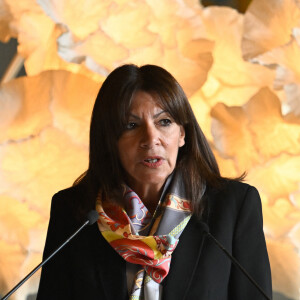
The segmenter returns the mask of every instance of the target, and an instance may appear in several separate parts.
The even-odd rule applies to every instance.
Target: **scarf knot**
[[[137,274],[131,297],[133,299],[140,299],[141,289],[152,281],[158,284],[160,284],[169,272],[172,254],[178,244],[180,235],[187,224],[191,216],[190,201],[184,198],[185,193],[182,189],[182,181],[178,182],[178,176],[174,176],[165,196],[161,198],[153,217],[136,193],[126,185],[123,197],[124,207],[108,202],[102,203],[101,198],[98,197],[96,203],[96,209],[99,213],[98,226],[101,233],[106,240],[123,259],[130,263],[140,265],[141,269]]]

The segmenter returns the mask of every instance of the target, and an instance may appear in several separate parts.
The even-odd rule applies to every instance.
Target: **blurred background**
[[[262,199],[265,232],[270,259],[275,300],[300,299],[300,52],[300,3],[296,0],[208,1],[188,0],[105,0],[0,0],[0,258],[0,296],[5,294],[37,265],[41,260],[49,217],[51,198],[54,193],[69,186],[87,168],[89,120],[95,97],[105,77],[116,67],[125,63],[146,64],[157,64],[167,69],[178,79],[188,96],[197,118],[213,149],[224,176],[237,176],[246,171],[248,175],[245,181],[257,187]],[[38,272],[10,299],[35,299],[39,278]]]

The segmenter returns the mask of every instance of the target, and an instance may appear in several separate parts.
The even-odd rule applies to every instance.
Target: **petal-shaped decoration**
[[[282,238],[285,238],[299,221],[300,214],[300,210],[298,210],[298,217],[291,217],[291,213],[295,215],[295,208],[289,200],[285,198],[280,198],[274,203],[267,204],[263,197],[263,193],[261,193],[263,207],[264,227],[264,232],[268,238],[270,238],[274,240],[278,240]]]
[[[198,47],[194,52],[183,49],[183,54],[176,48],[165,48],[158,39],[151,47],[146,47],[135,50],[131,50],[128,59],[123,60],[122,63],[134,63],[138,65],[151,64],[160,65],[169,71],[178,81],[182,86],[186,94],[190,96],[201,88],[207,77],[207,74],[213,62],[211,52],[213,45],[213,43],[201,39],[190,42]],[[180,62],[180,68],[178,68],[178,62]],[[198,54],[195,54],[196,50]]]
[[[49,215],[51,197],[58,190],[72,185],[74,179],[82,173],[87,167],[88,150],[87,152],[89,121],[93,102],[98,91],[100,84],[80,75],[76,75],[65,71],[51,71],[34,77],[20,78],[3,85],[1,91],[1,116],[3,132],[2,141],[0,148],[0,160],[1,168],[0,179],[1,183],[0,190],[0,212],[1,241],[6,242],[0,251],[1,257],[5,257],[5,262],[0,265],[5,267],[5,272],[0,268],[1,277],[5,278],[0,283],[2,287],[1,292],[6,291],[12,287],[36,265],[40,262]],[[38,275],[35,276],[21,293],[37,291]],[[12,246],[20,248],[20,259]],[[59,168],[55,166],[59,160]]]
[[[296,42],[297,40],[298,45],[300,45],[300,27],[295,27],[297,28],[293,28],[292,37],[295,38]]]
[[[18,50],[22,56],[26,58],[25,63],[25,67],[27,75],[35,75],[45,70],[62,69],[68,70],[74,72],[83,74],[92,78],[100,78],[98,75],[88,70],[85,66],[66,62],[60,58],[57,52],[57,38],[67,29],[61,24],[57,25],[47,16],[45,14],[41,7],[37,4],[35,0],[24,0],[22,1],[6,0],[7,6],[11,14],[10,23],[6,26],[9,26],[14,35],[18,35],[18,41],[19,43]],[[80,25],[80,29],[85,27]]]
[[[204,84],[201,89],[204,95],[204,101],[206,101],[208,105],[212,107],[220,102],[228,106],[240,106],[244,105],[248,100],[260,90],[260,86],[249,84],[241,85],[235,85],[237,86],[227,84],[214,78],[212,74],[210,74],[207,80]]]
[[[150,2],[134,1],[130,3],[122,1],[107,1],[99,3],[94,0],[82,1],[65,0],[61,1],[53,0],[49,1],[39,0],[39,7],[32,10],[27,8],[31,0],[27,0],[19,9],[13,5],[16,28],[20,35],[20,46],[19,50],[26,58],[25,65],[28,74],[33,75],[45,70],[61,68],[75,72],[89,73],[83,68],[83,64],[91,70],[105,76],[117,66],[126,62],[138,63],[142,60],[143,64],[151,62],[162,66],[174,73],[177,78],[183,85],[186,91],[190,95],[200,88],[206,78],[207,73],[212,63],[211,51],[213,43],[200,38],[198,31],[201,25],[200,14],[202,6],[195,1],[170,1],[171,5],[157,1]],[[58,54],[69,63],[64,64],[56,53],[56,38],[58,38]],[[180,60],[182,68],[180,72],[176,66]],[[43,14],[42,7],[49,17]],[[159,25],[164,24],[164,31]],[[81,66],[76,68],[74,62]]]
[[[290,40],[293,28],[300,26],[300,10],[299,5],[296,0],[284,0],[286,1],[278,0],[253,0],[246,11],[244,21],[244,30],[242,42],[242,47],[243,57],[246,59],[251,59],[261,54],[288,43]]]
[[[0,148],[1,179],[0,194],[0,215],[1,241],[0,256],[5,258],[5,262],[1,262],[1,292],[6,292],[11,288],[36,265],[41,261],[41,252],[43,248],[49,214],[51,196],[58,190],[72,185],[74,179],[82,173],[87,167],[88,150],[87,152],[89,122],[93,103],[101,83],[95,82],[83,76],[74,74],[64,71],[49,71],[37,76],[16,79],[2,86],[0,92],[1,134],[2,144]],[[36,291],[39,279],[38,274],[19,292],[22,294]],[[59,168],[55,167],[59,161]]]
[[[300,223],[299,223],[297,224],[296,224],[294,228],[291,231],[289,235],[289,236],[291,239],[294,245],[299,249],[300,249]]]
[[[0,41],[5,42],[6,42],[10,39],[11,35],[10,27],[9,24],[12,20],[13,19],[10,11],[8,6],[4,0],[0,0]]]
[[[22,15],[18,21],[18,26],[23,29],[19,31],[19,41],[20,45],[17,50],[26,58],[25,63],[26,73],[30,76],[38,74],[45,70],[52,70],[59,69],[71,71],[75,73],[79,73],[89,77],[97,79],[99,76],[86,69],[83,65],[67,62],[60,57],[57,51],[57,39],[65,30],[64,26],[54,24],[46,15],[28,12],[27,14]]]
[[[87,167],[88,130],[92,107],[100,84],[80,75],[73,74],[65,71],[44,72],[38,76],[17,79],[3,86],[1,92],[1,98],[2,144],[0,148],[1,174],[1,193],[5,193],[21,201],[30,202],[31,207],[43,214],[48,214],[50,198],[57,190],[71,185],[75,178],[81,174]],[[60,168],[53,167],[60,161]],[[73,170],[68,170],[71,164]],[[15,99],[13,103],[10,98]]]
[[[281,154],[266,162],[261,164],[254,167],[249,170],[247,178],[250,183],[255,186],[261,191],[266,194],[270,201],[274,201],[279,198],[287,198],[289,194],[299,191],[300,173],[300,155],[293,156],[286,154]]]
[[[12,244],[18,244],[24,249],[28,248],[31,243],[30,230],[37,230],[38,228],[42,229],[44,234],[46,232],[47,224],[47,217],[42,217],[39,212],[35,211],[31,209],[28,202],[23,201],[19,201],[3,194],[0,197],[0,223],[1,229],[0,234],[1,240],[5,241]],[[45,216],[49,215],[45,212]],[[43,246],[40,243],[39,246]]]
[[[13,244],[7,242],[0,239],[0,286],[1,294],[5,295],[5,294],[17,284],[19,280],[19,272],[27,254],[25,250],[18,244],[13,243]]]
[[[117,44],[123,45],[127,49],[132,49],[146,46],[150,46],[154,42],[157,37],[157,33],[151,32],[151,21],[153,13],[148,5],[146,5],[144,1],[131,1],[131,2],[120,5],[115,9],[111,11],[107,18],[100,19],[100,27],[104,33],[111,38]],[[156,31],[159,32],[166,32],[162,27]],[[167,24],[170,22],[166,22]]]
[[[207,139],[211,141],[213,140],[211,133],[211,122],[210,111],[211,109],[204,100],[201,93],[200,92],[193,94],[194,95],[189,98],[189,101],[194,113],[199,124]]]
[[[0,162],[2,167],[0,176],[1,182],[0,193],[4,193],[21,201],[28,202],[32,210],[37,211],[45,216],[49,213],[50,202],[52,195],[61,189],[71,186],[76,178],[87,169],[88,161],[88,152],[86,148],[81,145],[76,145],[68,135],[57,129],[49,127],[43,130],[39,135],[17,143],[10,143],[0,148]]]
[[[30,12],[22,14],[20,18],[16,22],[17,26],[19,29],[19,33],[18,40],[20,44],[18,51],[22,56],[26,58],[34,52],[39,48],[45,49],[48,45],[48,41],[54,29],[55,25],[49,17],[41,13],[28,11]]]
[[[184,38],[188,41],[201,36],[198,31],[201,20],[200,16],[202,12],[202,7],[195,0],[191,7],[188,2],[169,0],[164,1],[154,0],[146,0],[147,4],[151,7],[151,12],[153,15],[150,20],[148,27],[150,31],[158,35],[163,45],[168,48],[177,47],[180,42],[177,37]],[[190,31],[194,27],[196,31]]]
[[[253,60],[261,64],[274,68],[274,66],[277,66],[276,71],[276,77],[274,81],[274,89],[281,89],[285,84],[296,83],[300,83],[300,69],[299,65],[300,55],[300,47],[298,43],[293,36],[290,41],[286,44],[280,47],[275,48],[265,53],[258,56]]]
[[[210,72],[208,77],[198,93],[199,94],[201,93],[203,99],[211,108],[215,105],[220,102],[228,106],[241,106],[247,102],[254,95],[260,90],[260,87],[252,84],[239,86],[241,85],[228,85],[214,77]]]
[[[199,122],[210,142],[224,176],[235,177],[247,169],[249,182],[258,188],[262,197],[265,231],[267,236],[275,290],[279,290],[291,297],[297,294],[299,278],[299,225],[299,171],[300,167],[299,134],[299,95],[300,75],[299,66],[300,25],[299,0],[253,0],[245,16],[232,9],[223,7],[202,7],[198,0],[137,0],[129,2],[124,0],[21,0],[0,0],[0,29],[3,23],[5,28],[0,30],[0,39],[7,35],[8,28],[19,36],[19,51],[26,57],[25,66],[28,75],[38,74],[44,70],[65,70],[86,75],[82,76],[60,71],[43,72],[40,76],[18,79],[0,87],[0,194],[0,235],[0,290],[9,289],[38,263],[43,246],[51,196],[60,189],[70,186],[76,177],[87,168],[89,119],[94,99],[105,75],[123,63],[135,63],[139,65],[150,63],[163,66],[176,77],[190,97],[190,101]],[[34,279],[30,287],[25,289],[27,293],[36,289],[38,279]],[[271,90],[274,82],[275,88],[285,89],[276,93]],[[243,60],[242,56],[250,59],[251,63]],[[12,216],[7,221],[6,215]]]
[[[291,203],[299,209],[300,209],[300,190],[299,192],[293,193],[290,194],[290,199]]]
[[[3,271],[0,267],[1,278],[7,280],[6,289],[2,288],[1,290],[6,292],[14,286],[19,281],[24,277],[37,265],[41,262],[42,256],[42,251],[46,234],[48,219],[48,212],[44,212],[47,217],[43,217],[39,212],[35,211],[30,208],[30,203],[19,201],[8,196],[2,195],[0,197],[0,239],[2,243],[0,247],[0,257],[5,257],[5,261],[0,261],[1,267],[5,267]],[[39,274],[36,274],[25,286],[19,293],[24,295],[25,290],[31,289],[34,294],[38,286]],[[6,253],[9,249],[10,253]]]
[[[58,50],[61,57],[70,62],[85,63],[87,67],[105,76],[118,65],[126,63],[146,64],[151,63],[163,66],[175,76],[183,86],[189,96],[201,87],[206,78],[207,73],[212,63],[212,58],[211,54],[213,43],[203,39],[196,38],[197,29],[200,25],[194,20],[199,12],[200,5],[196,8],[194,4],[190,6],[178,1],[171,6],[176,13],[170,14],[170,8],[167,10],[165,4],[158,4],[154,7],[152,2],[149,6],[141,1],[134,1],[129,4],[124,2],[117,5],[113,5],[110,10],[110,15],[105,18],[99,19],[99,29],[91,33],[85,40],[80,40],[70,32],[64,33],[58,40]],[[165,32],[159,25],[162,19],[166,25]],[[182,67],[178,71],[177,64],[179,60]],[[174,20],[175,15],[178,20]],[[68,23],[65,28],[69,28]]]
[[[53,73],[53,78],[51,84],[51,95],[52,103],[50,108],[53,115],[53,125],[65,133],[68,134],[74,144],[80,145],[82,147],[88,148],[89,140],[89,127],[92,110],[94,103],[102,82],[96,82],[84,76],[78,74],[74,74],[64,71],[62,71]]]
[[[257,164],[270,159],[282,153],[300,154],[300,125],[285,122],[282,116],[279,99],[267,87],[260,91],[249,101],[242,107],[229,107],[220,103],[214,106],[211,112],[213,118],[212,127],[212,133],[215,145],[221,156],[234,159],[238,165],[239,170],[246,170],[250,169]]]
[[[152,47],[142,47],[137,49],[133,49],[128,53],[128,57],[126,59],[122,60],[122,63],[134,63],[138,65],[150,64],[161,65],[163,60],[164,54],[164,49],[162,44],[160,40],[158,39],[150,46]]]
[[[41,269],[35,273],[18,291],[16,291],[15,295],[15,299],[20,300],[24,300],[32,297],[36,295],[38,289],[40,278],[41,273]],[[20,281],[28,274],[38,265],[41,263],[42,259],[42,253],[29,252],[26,257],[19,272],[18,281]],[[40,249],[43,249],[43,245],[42,248]]]
[[[38,5],[36,0],[24,0],[20,1],[10,0],[4,0],[9,8],[10,11],[15,21],[18,21],[22,15],[28,13],[26,12],[35,13],[39,13],[43,14],[43,12],[42,8]]]
[[[236,178],[242,175],[240,171],[239,173],[234,162],[232,159],[227,159],[220,156],[218,152],[212,147],[215,157],[219,166],[221,175],[227,178]]]
[[[98,31],[90,35],[87,39],[83,41],[75,42],[70,32],[63,34],[58,40],[58,52],[61,57],[67,61],[74,62],[80,62],[84,61],[87,57],[91,57],[95,63],[100,65],[108,70],[107,74],[102,75],[107,75],[111,71],[117,66],[115,62],[120,61],[127,58],[129,54],[128,50],[123,46],[117,43],[104,33],[100,29]]]
[[[288,84],[284,86],[284,89],[286,98],[286,102],[283,104],[285,109],[285,113],[288,114],[294,114],[292,115],[299,117],[295,120],[299,120],[300,122],[299,116],[300,118],[300,100],[299,102],[300,96],[300,83],[298,84]]]
[[[249,126],[248,126],[253,137],[253,142],[255,147],[260,155],[260,157],[266,160],[270,159],[284,152],[291,154],[300,154],[300,125],[287,123],[283,119],[281,111],[281,105],[279,100],[275,94],[271,92],[268,88],[265,88],[260,91],[244,106],[249,122]]]
[[[0,91],[0,143],[5,141],[12,140],[16,141],[32,137],[38,135],[44,128],[53,125],[67,132],[72,137],[75,143],[88,145],[88,138],[89,122],[93,104],[101,84],[81,75],[76,75],[66,71],[59,71],[53,72],[49,71],[43,73],[39,76],[19,78],[1,86]]]
[[[178,53],[178,49],[165,49],[162,59],[163,60],[161,65],[169,71],[179,82],[182,86],[188,97],[199,89],[205,81],[208,72],[212,64],[212,58],[211,53],[208,52],[207,49],[200,48],[199,55],[199,60],[195,61],[185,58],[182,54]],[[179,62],[180,61],[181,66],[180,70],[175,63],[176,61]]]
[[[0,89],[0,143],[4,143],[4,141],[25,139],[31,136],[37,135],[42,129],[52,123],[52,118],[50,110],[49,112],[50,96],[50,90],[51,78],[50,73],[46,73],[42,76],[24,78],[20,78],[2,85]]]
[[[99,27],[99,20],[107,17],[112,5],[113,5],[112,1],[86,0],[37,0],[38,4],[44,9],[45,13],[49,15],[55,23],[60,24],[65,24],[67,27],[77,39],[83,39],[87,38],[90,34],[96,31]]]
[[[244,110],[240,107],[229,107],[221,103],[215,105],[211,111],[212,121],[212,133],[214,140],[214,144],[221,157],[226,158],[230,158],[234,160],[238,172],[243,172],[252,168],[252,166],[259,162],[259,157],[256,150],[253,145],[252,136],[247,127],[248,123],[247,117]]]
[[[215,42],[213,54],[214,62],[210,74],[220,81],[225,85],[227,84],[231,87],[246,85],[268,86],[272,84],[274,77],[274,71],[268,70],[261,66],[251,64],[243,60],[240,44],[242,39],[243,19],[243,15],[237,13],[237,11],[230,8],[220,7],[206,7],[204,11],[202,19],[203,25],[202,25],[205,29],[205,33],[203,33],[203,38],[206,38]],[[225,35],[224,28],[226,28],[226,33]]]
[[[272,272],[272,283],[274,291],[279,291],[288,297],[292,299],[297,299],[299,296],[299,287],[300,273],[299,275],[300,263],[299,255],[296,248],[286,240],[282,239],[278,241],[271,240],[267,240],[267,245],[270,261]]]

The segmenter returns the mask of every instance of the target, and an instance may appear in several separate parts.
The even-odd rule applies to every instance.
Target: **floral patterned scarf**
[[[160,298],[159,285],[167,275],[169,271],[172,253],[178,244],[179,237],[187,224],[191,216],[190,203],[184,196],[185,192],[183,184],[180,176],[174,174],[170,183],[167,191],[160,200],[153,217],[144,205],[142,201],[135,192],[131,190],[128,186],[124,186],[123,207],[108,202],[102,203],[101,198],[97,197],[96,208],[99,214],[98,226],[103,236],[112,247],[129,263],[140,265],[140,269],[137,272],[131,294],[130,299],[137,299],[156,300]]]

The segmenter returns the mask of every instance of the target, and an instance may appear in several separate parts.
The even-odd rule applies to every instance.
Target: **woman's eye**
[[[126,129],[129,130],[136,128],[137,124],[133,122],[129,122],[126,126]]]
[[[169,119],[163,119],[159,121],[160,125],[164,126],[168,126],[173,122]]]

